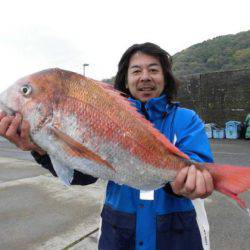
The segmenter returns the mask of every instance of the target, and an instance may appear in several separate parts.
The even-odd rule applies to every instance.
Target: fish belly
[[[93,137],[92,143],[86,141],[85,146],[99,155],[113,167],[113,170],[104,165],[88,159],[80,157],[74,157],[66,153],[61,145],[52,136],[44,134],[34,136],[39,140],[38,144],[42,146],[48,153],[64,165],[67,165],[69,169],[75,169],[83,173],[105,180],[111,180],[119,184],[124,184],[142,190],[151,190],[156,189],[162,186],[167,182],[174,179],[177,171],[160,168],[157,168],[143,161],[125,150],[119,145],[109,141],[98,143],[98,150],[96,147],[97,144],[93,145],[94,139]]]

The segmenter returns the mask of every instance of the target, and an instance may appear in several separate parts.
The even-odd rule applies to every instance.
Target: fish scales
[[[205,168],[211,173],[216,190],[235,200],[242,208],[246,209],[246,204],[237,196],[250,188],[250,167],[238,167],[226,165],[193,162],[182,152],[173,145],[141,115],[130,104],[127,99],[123,97],[109,85],[87,78],[73,72],[57,69],[48,69],[28,76],[19,80],[8,89],[0,94],[0,108],[10,114],[20,112],[30,124],[30,135],[33,141],[50,155],[57,174],[61,180],[68,184],[72,178],[73,169],[108,180],[112,180],[120,184],[125,184],[140,189],[147,190],[156,189],[162,186],[168,181],[173,180],[179,170],[186,166],[193,164],[201,171]]]
[[[135,116],[131,116],[130,112],[122,105],[115,100],[115,98],[99,85],[92,81],[80,78],[65,82],[63,89],[66,95],[81,102],[79,104],[80,109],[85,111],[83,117],[91,123],[92,120],[91,128],[101,136],[101,140],[104,137],[122,146],[124,150],[128,150],[139,157],[144,161],[157,167],[163,167],[172,160],[167,158],[166,148],[159,144],[155,137],[148,133],[147,122],[144,126],[139,119],[135,119]],[[95,93],[96,98],[92,98],[92,93]],[[97,113],[99,117],[92,117]],[[70,103],[67,99],[66,103]],[[121,133],[117,133],[117,131],[121,131]],[[78,88],[74,87],[78,85]],[[84,106],[80,106],[84,103]]]
[[[139,137],[134,137],[130,136],[135,132],[131,128],[131,132],[127,132],[125,126],[121,127],[120,124],[126,123],[122,121],[117,121],[117,119],[112,119],[105,111],[105,107],[102,106],[103,112],[96,112],[96,107],[87,103],[83,103],[71,98],[69,98],[57,107],[57,109],[62,110],[67,110],[67,112],[62,115],[66,116],[72,112],[76,113],[77,118],[80,116],[85,118],[79,120],[79,128],[88,127],[88,134],[85,131],[83,141],[92,141],[93,136],[100,138],[96,143],[97,144],[103,143],[103,139],[106,138],[106,140],[112,141],[116,146],[120,145],[120,150],[128,150],[135,155],[139,155],[141,159],[148,163],[153,164],[156,166],[160,166],[164,164],[162,158],[158,157],[158,161],[156,161],[154,155],[157,151],[156,147],[154,148],[150,147],[150,142],[147,137],[145,142]],[[171,159],[168,159],[168,163],[171,163]],[[143,146],[148,144],[148,147]],[[99,114],[95,117],[93,116]],[[73,102],[73,104],[70,103]],[[140,154],[137,153],[140,152]]]

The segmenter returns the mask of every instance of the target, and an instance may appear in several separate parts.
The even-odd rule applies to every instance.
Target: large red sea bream
[[[193,164],[185,154],[180,151],[173,145],[132,107],[129,102],[110,86],[100,82],[92,80],[75,73],[59,69],[48,69],[20,79],[0,95],[0,109],[10,114],[20,112],[29,123],[31,128],[30,133],[32,140],[50,155],[53,165],[59,177],[64,183],[69,184],[73,175],[73,169],[107,180],[112,180],[120,184],[126,184],[135,188],[146,190],[156,189],[162,186],[168,181],[173,180],[180,169]],[[240,200],[237,195],[250,188],[250,167],[236,167],[227,165],[194,163],[197,168],[201,170],[205,167],[212,174],[214,183],[215,189],[236,200],[241,207],[246,208],[244,201]]]

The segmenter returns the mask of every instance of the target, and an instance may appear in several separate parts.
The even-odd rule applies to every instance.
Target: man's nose
[[[149,70],[143,70],[141,76],[141,81],[148,81],[152,78],[150,78],[150,75],[148,71]]]

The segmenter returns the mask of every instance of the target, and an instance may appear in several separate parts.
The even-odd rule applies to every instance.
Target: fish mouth
[[[6,113],[8,114],[6,115],[15,115],[16,112],[12,109],[7,106],[2,102],[0,100],[0,111],[2,111]]]

